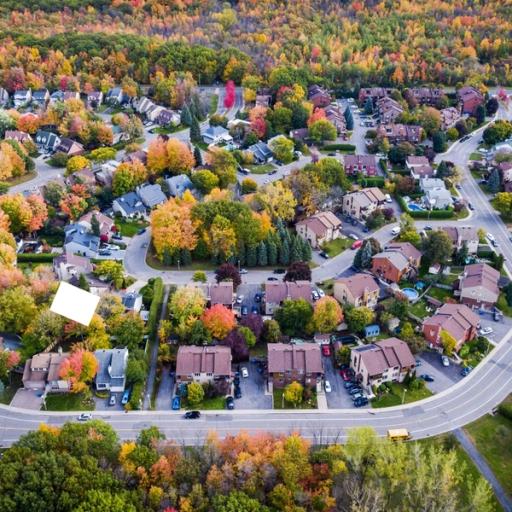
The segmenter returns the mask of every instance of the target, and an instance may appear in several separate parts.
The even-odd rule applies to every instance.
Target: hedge
[[[365,187],[383,187],[385,184],[385,180],[383,177],[377,176],[375,177],[370,177],[360,178],[359,183]]]
[[[355,145],[350,144],[338,143],[336,144],[330,144],[324,145],[322,149],[327,150],[332,150],[351,151],[355,151],[356,148]]]
[[[17,255],[17,261],[20,262],[46,263],[52,263],[54,259],[58,256],[57,254],[47,253],[23,253]]]
[[[512,406],[511,402],[506,404],[500,404],[498,408],[498,412],[503,416],[508,419],[512,421]]]
[[[422,211],[410,211],[403,197],[398,194],[394,194],[403,211],[408,214],[415,219],[449,219],[453,217],[454,213],[453,209],[441,210],[434,210],[430,211],[426,210]]]
[[[145,388],[144,382],[136,382],[133,386],[131,396],[129,402],[130,409],[137,410],[141,408],[144,391],[144,386]]]
[[[159,277],[154,280],[153,286],[153,299],[150,306],[149,315],[147,326],[149,334],[153,338],[155,337],[158,325],[158,317],[162,303],[163,297],[164,288],[162,279]]]

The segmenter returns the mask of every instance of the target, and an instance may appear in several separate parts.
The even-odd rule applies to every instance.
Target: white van
[[[392,199],[390,195],[391,194],[385,194],[385,199],[386,203],[392,203]]]
[[[396,236],[401,233],[400,232],[401,230],[399,226],[394,227],[391,231],[391,234],[394,236]]]

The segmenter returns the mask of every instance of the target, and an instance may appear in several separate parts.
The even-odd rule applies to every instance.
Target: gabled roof
[[[478,263],[476,264],[466,265],[460,282],[460,286],[461,294],[471,299],[471,294],[470,289],[477,288],[482,288],[484,292],[487,292],[487,298],[497,299],[499,292],[498,282],[500,278],[500,273],[495,269],[484,263]]]
[[[479,318],[470,308],[463,304],[454,304],[444,303],[433,316],[426,318],[423,322],[424,327],[430,325],[439,327],[445,330],[449,333],[458,341],[463,339],[467,330],[473,328],[477,328],[480,322]]]
[[[74,243],[83,246],[83,247],[96,252],[99,250],[100,242],[100,238],[90,233],[86,232],[85,228],[77,224],[73,224],[66,227],[65,232],[65,244]]]
[[[166,201],[166,197],[161,188],[159,184],[152,184],[139,187],[137,191],[142,201],[148,208],[152,208]]]
[[[342,278],[336,280],[334,284],[340,283],[344,285],[349,291],[351,295],[355,298],[362,297],[366,293],[373,293],[379,291],[379,287],[376,281],[373,276],[366,274],[362,273],[358,273],[350,277]]]
[[[139,212],[141,213],[145,212],[145,208],[138,194],[134,192],[129,192],[115,199],[114,202],[116,203],[128,214]]]
[[[265,299],[266,303],[279,304],[287,299],[297,299],[302,298],[312,303],[311,292],[312,294],[312,287],[311,282],[307,281],[285,282],[273,282],[267,281],[265,284]]]
[[[340,220],[331,212],[321,212],[313,215],[297,223],[297,226],[305,225],[314,232],[316,236],[321,237],[325,234],[328,229],[338,229],[342,224]]]
[[[212,377],[217,376],[226,376],[231,374],[231,348],[224,346],[207,346],[203,347],[197,346],[180,346],[178,350],[176,364],[176,373],[178,376],[198,374],[211,373]]]
[[[246,150],[252,153],[256,156],[263,160],[265,160],[271,157],[272,156],[272,152],[271,150],[266,143],[260,141],[255,144],[252,145]]]
[[[268,349],[268,373],[283,373],[289,371],[297,371],[306,374],[319,373],[323,374],[324,372],[321,356],[320,346],[316,343],[289,344],[277,343],[272,343],[267,345]]]
[[[96,350],[94,354],[98,362],[98,370],[95,379],[97,384],[100,383],[112,383],[113,380],[124,380],[126,372],[128,353],[128,348],[117,348],[115,349],[108,349]]]
[[[360,354],[361,359],[369,375],[372,376],[379,375],[388,369],[398,367],[400,368],[415,367],[415,359],[407,343],[395,337],[392,337],[375,343],[355,348],[354,351]]]

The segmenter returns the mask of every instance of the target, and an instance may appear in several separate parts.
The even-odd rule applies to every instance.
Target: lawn
[[[164,264],[159,260],[155,256],[152,251],[148,251],[146,259],[146,263],[152,268],[157,270],[182,270],[193,271],[200,270],[205,271],[214,270],[218,267],[210,261],[193,261],[190,265],[186,266],[180,265],[179,269],[177,265],[173,265],[169,266]]]
[[[415,390],[408,389],[402,384],[398,383],[391,383],[391,391],[383,395],[378,399],[371,400],[372,408],[381,408],[394,406],[403,404],[402,403],[403,398],[405,403],[409,403],[424,399],[432,395],[432,392],[425,387]],[[404,396],[404,389],[407,389],[407,390]]]
[[[0,385],[0,403],[3,404],[9,405],[17,391],[22,386],[21,375],[13,372],[11,375],[11,382],[8,386],[4,386],[1,382]]]
[[[95,404],[93,398],[88,398],[82,394],[64,393],[56,393],[46,395],[46,410],[53,411],[89,411],[95,409]]]
[[[115,224],[122,236],[131,237],[137,234],[139,230],[148,226],[149,225],[146,221],[134,220],[116,219]]]
[[[441,301],[445,301],[448,298],[453,298],[453,294],[452,294],[451,290],[441,289],[443,288],[437,288],[432,286],[426,293],[428,295],[432,297]]]
[[[497,413],[495,416],[487,415],[464,427],[465,431],[469,434],[478,450],[483,456],[491,468],[494,474],[508,493],[512,495],[512,421]],[[512,402],[511,396],[506,400],[508,403]]]
[[[33,179],[38,175],[35,171],[31,171],[21,176],[16,177],[6,181],[6,182],[9,186],[10,187],[22,184],[23,183],[27,182]]]
[[[214,114],[217,110],[218,106],[219,97],[217,94],[213,94],[210,98],[209,113],[210,116]]]
[[[180,125],[169,127],[162,127],[160,126],[152,129],[151,131],[152,133],[163,134],[170,134],[179,132],[184,130],[188,128],[187,127],[183,125],[179,124]]]
[[[505,294],[501,292],[498,299],[497,306],[503,313],[505,316],[512,317],[512,307],[508,305]]]
[[[182,403],[182,408],[189,410],[220,410],[225,409],[225,398],[226,397],[222,396],[206,399],[205,399],[199,404],[193,406],[188,403],[185,398]]]
[[[254,174],[267,174],[276,168],[275,167],[272,163],[268,163],[266,164],[257,165],[259,164],[253,164],[247,165],[247,168]]]
[[[474,152],[470,154],[469,159],[470,160],[477,161],[481,161],[483,158],[482,154],[481,154],[478,152]]]
[[[286,401],[283,396],[284,392],[284,389],[279,389],[275,388],[273,391],[273,409],[316,409],[317,407],[316,393],[314,391],[312,396],[309,400],[302,403],[296,407],[292,404]]]
[[[344,238],[338,238],[329,242],[325,243],[321,248],[330,256],[328,257],[333,257],[339,254],[351,246],[355,242],[351,239],[346,237]]]
[[[414,315],[420,318],[425,318],[425,317],[430,315],[432,313],[428,311],[427,310],[428,305],[426,301],[427,300],[421,299],[415,303],[411,305],[410,306],[409,311]]]

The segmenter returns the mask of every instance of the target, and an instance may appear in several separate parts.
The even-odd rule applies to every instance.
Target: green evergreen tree
[[[258,265],[262,267],[267,265],[268,264],[268,260],[267,247],[264,241],[261,241],[258,247]]]
[[[302,257],[302,253],[301,249],[300,240],[298,236],[295,236],[292,241],[291,249],[290,254],[290,263],[295,263],[293,262],[301,261]]]
[[[369,115],[371,115],[373,112],[373,103],[371,98],[367,98],[364,107],[364,114]]]
[[[268,263],[270,266],[274,266],[277,264],[278,254],[277,246],[276,245],[272,238],[268,238],[267,243]]]
[[[194,115],[192,119],[190,127],[190,140],[194,143],[201,142],[202,140],[201,132],[198,120]]]
[[[499,171],[496,167],[491,173],[487,182],[487,186],[490,192],[494,194],[498,193],[500,190],[500,175]]]
[[[96,236],[100,236],[100,224],[95,214],[93,214],[91,218],[91,229],[92,233]]]
[[[478,125],[480,125],[484,123],[485,121],[485,107],[482,105],[478,105],[475,112],[475,117]]]
[[[362,268],[366,269],[371,267],[372,259],[372,249],[371,244],[367,240],[361,248],[361,268]]]
[[[305,240],[301,239],[301,245],[302,261],[303,261],[307,262],[311,260],[312,256],[312,252],[310,244]]]
[[[78,285],[79,288],[86,291],[90,291],[90,287],[85,275],[84,274],[80,274]]]
[[[181,124],[185,125],[186,126],[190,126],[192,122],[192,116],[189,108],[186,104],[181,111],[181,116],[180,120]]]
[[[180,264],[183,266],[187,266],[191,264],[192,262],[192,257],[190,251],[187,249],[181,249],[180,254]]]
[[[279,262],[281,265],[288,266],[290,263],[290,248],[288,240],[284,239],[282,242],[281,247],[279,251]]]
[[[354,126],[354,121],[352,112],[348,104],[347,106],[344,115],[346,123],[346,127],[348,131],[353,130]]]
[[[239,260],[241,266],[245,266],[246,264],[246,250],[245,243],[242,241],[239,243],[237,260]]]
[[[166,266],[172,266],[173,264],[173,255],[169,249],[165,249],[163,253],[163,264]]]
[[[255,245],[248,245],[246,249],[246,265],[250,267],[255,267],[257,264],[257,246]]]
[[[196,164],[196,166],[201,166],[203,165],[203,161],[200,149],[198,146],[195,146],[194,149],[194,157]]]

